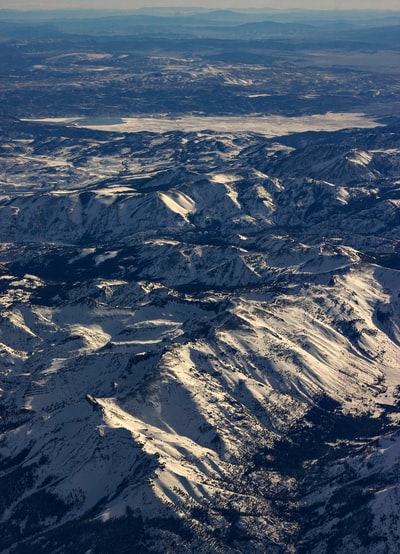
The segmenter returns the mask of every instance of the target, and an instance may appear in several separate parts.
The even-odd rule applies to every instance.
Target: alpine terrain
[[[333,14],[267,13],[181,10],[117,14],[4,13],[1,24],[0,141],[0,554],[222,553],[273,554],[395,554],[400,546],[400,122],[397,116],[399,80],[398,14],[363,14],[343,20]]]

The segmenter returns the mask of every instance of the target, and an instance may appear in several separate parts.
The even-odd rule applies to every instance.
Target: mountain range
[[[130,13],[1,11],[0,48],[0,554],[265,554],[397,554],[400,541],[400,380],[400,144],[397,12],[257,12],[162,9]]]
[[[397,368],[399,356],[399,152],[387,140],[399,134],[399,123],[361,130],[307,134],[307,146],[288,146],[292,138],[301,144],[301,135],[269,139],[256,134],[198,133],[113,133],[75,130],[63,126],[3,121],[1,223],[2,258],[1,333],[2,363],[1,520],[2,552],[188,552],[188,545],[197,552],[325,552],[382,552],[398,543],[399,395]]]

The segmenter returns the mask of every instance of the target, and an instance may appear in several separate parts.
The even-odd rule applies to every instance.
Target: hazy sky
[[[143,7],[164,6],[198,6],[210,8],[277,8],[330,9],[391,9],[400,10],[400,0],[247,0],[193,0],[80,0],[0,0],[0,9],[5,8],[17,9],[56,8],[82,8],[105,9],[134,9]]]

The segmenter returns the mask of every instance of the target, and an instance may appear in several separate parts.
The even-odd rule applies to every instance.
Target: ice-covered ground
[[[250,552],[296,552],[300,536],[306,553],[328,552],[333,540],[357,544],[362,532],[373,545],[396,545],[399,486],[399,355],[400,333],[398,247],[398,186],[399,150],[384,128],[356,133],[360,146],[317,142],[304,148],[287,147],[257,135],[219,133],[106,135],[65,136],[65,128],[45,126],[46,137],[10,143],[13,155],[3,151],[4,171],[0,202],[1,269],[0,323],[1,431],[0,483],[3,488],[0,530],[7,554],[29,542],[39,553],[62,551],[79,540],[82,553],[94,549],[109,531],[108,550],[125,520],[124,538],[136,547],[141,536],[153,550],[186,554],[188,545],[197,552],[227,553]],[[382,552],[365,547],[362,554]]]
[[[334,131],[347,128],[375,128],[379,123],[361,113],[326,112],[328,113],[296,117],[289,117],[257,114],[253,116],[234,116],[222,117],[214,116],[186,115],[173,118],[163,114],[146,117],[139,117],[121,118],[120,122],[95,120],[91,122],[90,118],[50,118],[30,121],[71,125],[79,127],[106,131],[121,132],[166,132],[178,130],[185,132],[199,132],[205,130],[230,133],[241,132],[257,133],[269,137],[281,136],[296,132],[313,131]]]

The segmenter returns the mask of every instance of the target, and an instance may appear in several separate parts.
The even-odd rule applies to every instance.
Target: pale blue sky
[[[400,0],[247,0],[147,0],[42,0],[0,0],[0,9],[8,8],[15,9],[27,9],[82,8],[105,9],[132,9],[157,6],[161,7],[182,6],[190,7],[195,6],[211,8],[279,8],[283,9],[292,8],[315,9],[383,9],[400,10]]]

